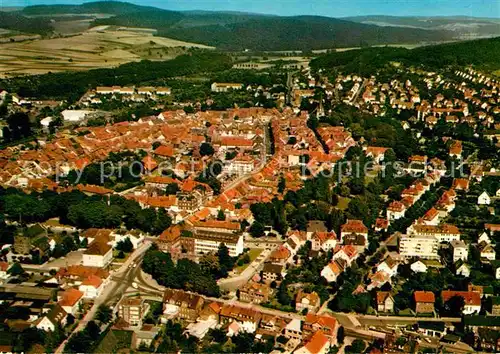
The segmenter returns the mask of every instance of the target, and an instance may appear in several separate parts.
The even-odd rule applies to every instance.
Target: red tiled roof
[[[312,354],[316,354],[322,352],[324,347],[326,346],[329,341],[329,340],[322,331],[317,331],[306,344],[305,347],[308,351],[308,352]]]
[[[434,303],[435,301],[435,297],[433,292],[427,291],[415,291],[414,294],[414,298],[416,303],[420,303],[418,302],[425,303]]]
[[[465,305],[474,305],[478,306],[481,305],[481,298],[480,293],[476,292],[468,291],[457,291],[445,290],[441,292],[441,296],[444,302],[448,301],[451,298],[455,296],[459,296],[463,298],[465,302]]]
[[[347,223],[341,226],[341,232],[356,233],[368,233],[368,229],[361,220],[355,220],[349,219],[351,220],[347,220]]]
[[[63,293],[61,301],[58,303],[62,306],[74,306],[83,296],[83,292],[73,288],[70,288]]]
[[[98,288],[100,287],[102,283],[102,279],[99,277],[95,275],[91,275],[85,279],[82,283],[82,285],[91,286],[95,287],[93,288]]]

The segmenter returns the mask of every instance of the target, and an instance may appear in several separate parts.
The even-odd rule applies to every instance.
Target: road
[[[137,264],[141,262],[144,255],[153,243],[146,241],[134,251],[118,270],[112,271],[110,283],[105,287],[100,296],[96,298],[92,307],[79,322],[78,324],[72,333],[57,349],[54,353],[62,353],[67,342],[72,335],[84,329],[88,323],[93,319],[100,305],[106,305],[108,306],[119,301],[125,292],[131,285],[140,270],[140,266],[132,267],[133,263]]]
[[[263,250],[259,256],[239,275],[234,277],[222,279],[218,281],[218,284],[221,289],[228,291],[235,291],[250,280],[255,273],[260,270],[260,269],[276,246],[272,248]]]

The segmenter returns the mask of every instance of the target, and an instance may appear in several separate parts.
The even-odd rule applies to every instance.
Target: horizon
[[[334,2],[327,0],[313,0],[307,3],[297,0],[290,0],[271,2],[264,0],[227,0],[222,2],[215,0],[168,1],[156,0],[131,0],[123,1],[138,5],[151,6],[167,10],[180,11],[227,11],[286,16],[293,16],[304,15],[332,17],[336,18],[362,16],[426,17],[455,17],[500,18],[500,0],[466,0],[460,1],[440,0],[338,0]],[[33,5],[76,5],[92,1],[50,0],[0,0],[0,8],[23,7]]]

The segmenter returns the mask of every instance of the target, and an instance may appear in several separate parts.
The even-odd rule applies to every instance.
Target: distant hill
[[[500,63],[497,58],[500,58],[500,37],[493,38],[436,45],[421,47],[410,50],[402,48],[392,48],[388,47],[370,48],[333,53],[320,56],[310,62],[310,65],[313,70],[325,69],[329,70],[334,68],[348,72],[357,72],[363,75],[370,75],[380,67],[392,62],[400,62],[407,65],[420,66],[425,66],[429,68],[439,69],[450,66],[455,66],[462,67],[468,65],[473,65],[486,70],[495,70],[500,69]]]
[[[446,30],[451,31],[464,38],[500,36],[500,19],[494,18],[479,18],[463,16],[435,17],[405,17],[376,15],[374,16],[366,16],[346,17],[345,20],[361,23],[382,26],[397,26],[411,28],[416,28],[436,30]]]
[[[0,12],[0,28],[8,29],[17,31],[25,33],[31,33],[44,35],[50,33],[52,30],[50,23],[47,19],[29,18],[18,14],[13,12]]]
[[[159,29],[159,35],[182,40],[212,45],[224,50],[242,50],[246,49],[278,51],[283,50],[308,50],[341,47],[364,46],[393,43],[414,43],[438,41],[452,38],[451,33],[444,31],[431,31],[419,29],[411,29],[395,27],[383,27],[361,24],[332,18],[315,16],[298,16],[294,17],[256,17],[237,23],[230,23],[223,25],[210,25]]]
[[[102,1],[73,5],[27,6],[22,14],[33,16],[68,13],[79,14],[97,13],[114,15],[113,17],[95,20],[92,25],[112,25],[154,28],[158,30],[158,35],[175,39],[214,46],[224,50],[301,50],[324,49],[339,47],[364,46],[383,44],[407,44],[448,40],[453,39],[453,32],[444,30],[427,30],[419,28],[406,28],[398,26],[379,26],[332,18],[316,16],[306,16],[284,17],[249,13],[196,11],[177,12],[113,1]]]
[[[72,14],[111,14],[118,15],[144,11],[149,10],[154,11],[159,9],[152,7],[142,6],[120,1],[97,1],[95,2],[89,2],[79,5],[39,5],[27,6],[22,10],[22,14],[30,16],[41,15]]]

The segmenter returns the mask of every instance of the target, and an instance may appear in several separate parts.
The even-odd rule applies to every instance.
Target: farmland
[[[0,77],[5,78],[20,75],[77,70],[79,71],[105,67],[114,67],[124,63],[145,59],[154,60],[166,60],[171,59],[185,52],[185,48],[191,47],[210,48],[206,46],[174,40],[167,38],[154,36],[154,30],[128,28],[122,27],[100,26],[83,32],[79,34],[60,38],[32,40],[0,44]]]

